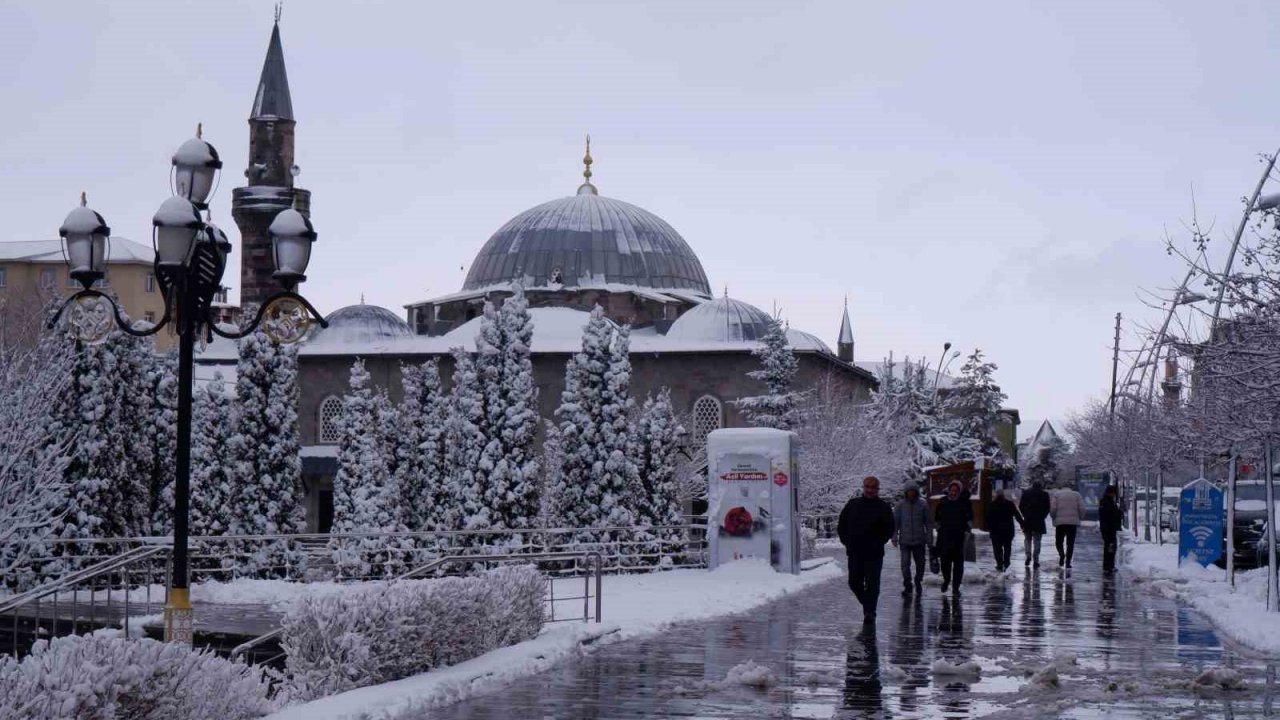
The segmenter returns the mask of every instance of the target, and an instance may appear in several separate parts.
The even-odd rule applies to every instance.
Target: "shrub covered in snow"
[[[181,645],[113,637],[75,636],[36,643],[31,655],[20,661],[7,657],[0,659],[0,717],[34,720],[73,718],[91,720],[205,720],[211,718],[234,720],[262,717],[277,708],[269,696],[269,684],[262,669],[220,658],[209,651],[196,651]]]
[[[284,614],[282,646],[288,653],[285,693],[293,700],[304,701],[359,687],[391,681],[475,657],[494,649],[530,639],[538,635],[544,620],[545,580],[533,566],[509,566],[492,570],[478,576],[419,581],[404,581],[385,586],[352,588],[339,593],[301,597]]]

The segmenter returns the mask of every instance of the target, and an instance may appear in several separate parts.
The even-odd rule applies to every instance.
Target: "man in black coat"
[[[1099,517],[1099,528],[1103,538],[1103,572],[1114,572],[1116,556],[1118,544],[1118,536],[1123,519],[1123,511],[1118,502],[1117,489],[1114,485],[1108,485],[1099,503],[1098,513]]]
[[[874,628],[876,616],[885,545],[894,535],[894,519],[890,505],[879,497],[879,481],[874,475],[863,479],[861,496],[853,498],[846,504],[839,517],[838,535],[847,552],[850,588],[862,606],[864,627]]]
[[[1008,569],[1010,564],[1011,548],[1015,532],[1015,525],[1025,528],[1025,521],[1017,506],[1007,498],[1003,489],[998,489],[992,501],[987,507],[985,519],[995,558],[997,571],[1002,572]]]
[[[1050,514],[1051,500],[1041,483],[1037,481],[1023,493],[1019,503],[1019,508],[1024,519],[1023,529],[1025,542],[1024,549],[1024,564],[1038,567],[1042,539],[1047,531],[1046,520]]]
[[[935,511],[935,526],[937,530],[937,543],[943,579],[942,590],[945,594],[949,587],[954,595],[960,595],[964,572],[964,551],[968,536],[972,528],[973,515],[972,504],[960,481],[955,480],[948,485],[947,494],[938,504]]]

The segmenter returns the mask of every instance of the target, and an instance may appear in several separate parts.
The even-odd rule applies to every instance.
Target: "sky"
[[[1125,314],[1124,348],[1136,349],[1138,329],[1160,321],[1143,292],[1176,286],[1183,265],[1165,251],[1166,238],[1185,245],[1192,218],[1211,231],[1210,256],[1220,257],[1267,154],[1280,144],[1280,112],[1270,72],[1280,64],[1280,29],[1269,2],[1109,1],[1003,3],[697,2],[290,2],[283,10],[281,30],[297,126],[297,183],[313,192],[312,220],[320,236],[303,291],[324,312],[361,300],[393,308],[460,289],[471,259],[495,229],[524,209],[573,192],[581,180],[582,137],[590,132],[599,192],[651,210],[673,224],[700,257],[714,289],[783,314],[791,324],[834,343],[847,294],[859,359],[939,357],[944,342],[988,355],[1028,438],[1045,417],[1059,425],[1074,408],[1108,393],[1114,315]],[[82,189],[118,235],[148,242],[152,213],[167,196],[170,156],[200,122],[227,165],[212,206],[215,221],[238,240],[230,212],[231,188],[244,184],[250,108],[271,29],[273,4],[257,0],[55,3],[0,2],[0,208],[5,240],[51,239]]]

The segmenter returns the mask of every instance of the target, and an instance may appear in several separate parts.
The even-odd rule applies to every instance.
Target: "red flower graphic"
[[[727,512],[724,521],[724,529],[729,535],[734,536],[749,537],[752,533],[753,518],[750,512],[744,507],[735,507]]]

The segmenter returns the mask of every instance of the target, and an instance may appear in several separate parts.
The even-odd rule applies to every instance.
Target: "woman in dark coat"
[[[958,480],[948,484],[947,495],[939,503],[935,511],[935,526],[937,533],[937,545],[943,579],[942,591],[946,592],[949,587],[954,595],[959,595],[964,573],[964,550],[966,538],[972,527],[973,514],[971,502],[963,492],[962,484]]]
[[[1115,562],[1118,544],[1118,534],[1121,528],[1123,517],[1123,510],[1119,507],[1117,490],[1114,485],[1110,485],[1105,490],[1098,507],[1099,525],[1103,540],[1103,572],[1113,572],[1115,568]]]
[[[996,568],[999,573],[1010,567],[1011,548],[1015,532],[1015,522],[1018,527],[1025,527],[1024,519],[1017,506],[1009,500],[1002,489],[996,491],[996,495],[987,509],[986,522],[996,562]]]

